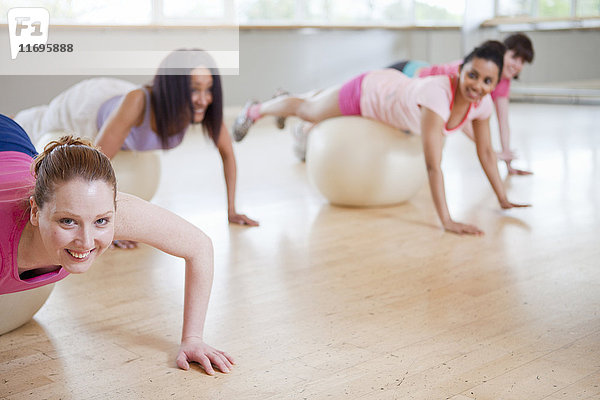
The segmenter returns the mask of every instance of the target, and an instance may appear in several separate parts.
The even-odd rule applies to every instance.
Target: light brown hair
[[[100,151],[88,140],[71,136],[64,136],[59,139],[51,142],[46,145],[43,152],[36,157],[32,166],[36,182],[33,196],[38,207],[42,208],[44,204],[52,198],[58,183],[68,182],[73,179],[78,178],[88,181],[102,180],[112,186],[116,203],[116,177],[109,158]]]

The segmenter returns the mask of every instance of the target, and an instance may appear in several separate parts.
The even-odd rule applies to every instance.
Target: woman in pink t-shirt
[[[430,187],[436,210],[443,226],[448,231],[460,234],[483,234],[481,230],[472,225],[456,222],[451,218],[446,201],[443,176],[441,169],[442,151],[444,136],[461,128],[466,123],[471,122],[474,128],[477,151],[481,164],[502,208],[506,209],[521,206],[508,200],[498,171],[495,154],[491,146],[489,120],[493,107],[489,94],[499,80],[503,65],[504,44],[494,41],[489,41],[476,48],[464,59],[458,76],[434,76],[421,79],[412,79],[393,69],[374,71],[363,74],[342,85],[324,90],[313,95],[300,97],[282,96],[263,103],[249,102],[236,120],[233,131],[236,141],[242,140],[254,122],[259,118],[266,115],[281,117],[296,116],[306,121],[316,123],[329,118],[346,115],[360,115],[380,121],[404,131],[422,135]]]
[[[0,215],[2,222],[0,229],[0,295],[19,292],[56,282],[70,274],[84,273],[115,239],[133,240],[148,244],[172,255],[185,259],[186,273],[182,340],[176,363],[181,369],[189,369],[189,362],[199,362],[208,374],[214,374],[213,364],[222,372],[230,372],[233,362],[230,356],[203,342],[203,332],[213,275],[213,250],[211,240],[198,228],[167,210],[130,195],[116,192],[116,178],[109,159],[87,141],[67,136],[48,144],[43,153],[32,159],[35,150],[26,134],[17,123],[0,114]]]
[[[517,79],[525,63],[532,63],[534,55],[534,49],[531,41],[525,34],[517,33],[507,37],[504,41],[507,50],[505,54],[501,80],[490,94],[495,106],[502,150],[497,156],[506,163],[509,175],[531,175],[530,171],[514,168],[511,164],[516,157],[510,147],[509,102],[510,85],[512,79]],[[461,61],[455,61],[447,64],[431,65],[425,62],[412,60],[396,63],[390,67],[398,70],[411,77],[415,76],[422,77],[437,75],[454,75],[458,73]],[[468,124],[462,129],[470,138],[474,140],[472,125]]]

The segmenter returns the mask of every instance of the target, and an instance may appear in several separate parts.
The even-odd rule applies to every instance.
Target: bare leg
[[[284,96],[269,100],[261,104],[260,109],[261,116],[280,116],[282,117],[295,116],[310,122],[316,123],[326,119],[342,115],[339,108],[338,99],[340,87],[338,86],[304,96]]]
[[[236,119],[233,125],[232,130],[234,140],[238,142],[242,140],[247,134],[250,128],[258,117],[267,116],[283,117],[294,116],[298,117],[308,122],[317,123],[326,119],[343,115],[339,108],[338,99],[341,86],[338,86],[321,91],[312,92],[302,96],[281,96],[267,101],[263,103],[258,108],[254,108],[259,104],[255,101],[248,101],[241,112]]]

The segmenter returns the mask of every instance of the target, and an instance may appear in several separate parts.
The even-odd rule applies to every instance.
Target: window
[[[438,0],[417,0],[415,3],[415,19],[421,24],[434,25],[438,22],[443,22],[449,25],[461,25],[464,12],[465,3],[463,2]]]
[[[152,13],[152,3],[147,0],[129,0],[125,1],[119,0],[89,1],[90,0],[0,0],[1,23],[6,23],[7,13],[10,8],[17,7],[44,7],[49,11],[52,24],[103,25],[133,25],[150,24]]]
[[[400,26],[411,25],[461,25],[465,0],[351,0],[286,0],[238,0],[238,13],[240,25],[267,24],[271,23],[284,25],[288,24],[297,25],[364,25]]]
[[[293,21],[296,13],[295,7],[296,5],[294,0],[237,0],[236,9],[240,24],[280,24],[284,21]]]
[[[523,16],[530,15],[532,10],[532,0],[497,0],[497,14],[503,16]]]
[[[600,16],[600,0],[578,0],[577,3],[576,12],[577,16],[585,17],[590,16]]]
[[[560,18],[583,17],[596,17],[600,16],[600,0],[496,0],[496,12],[497,16],[522,16],[546,18]]]
[[[571,0],[539,0],[538,7],[538,15],[536,16],[543,17],[555,18],[562,17],[571,17]]]
[[[465,0],[205,0],[201,1],[173,0],[0,0],[0,23],[6,23],[6,14],[9,9],[15,7],[43,7],[49,10],[52,23],[58,24],[87,25],[224,25],[326,25],[366,25],[370,26],[445,25],[460,26],[463,19]],[[586,0],[591,3],[585,9],[593,9],[595,3],[600,0]],[[543,0],[549,2],[562,0]]]
[[[176,20],[196,20],[196,22],[201,21],[224,21],[226,18],[225,2],[221,0],[205,0],[201,1],[177,0],[169,0],[167,1],[162,1],[162,16],[165,21]]]

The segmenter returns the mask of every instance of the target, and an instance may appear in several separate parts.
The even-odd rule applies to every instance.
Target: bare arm
[[[224,175],[227,193],[228,211],[228,218],[229,222],[243,225],[258,226],[258,222],[249,218],[243,214],[238,214],[235,207],[236,179],[237,170],[235,157],[232,144],[231,138],[227,129],[224,124],[222,124],[217,145],[223,164]]]
[[[444,141],[443,132],[444,121],[439,115],[425,107],[421,107],[421,127],[424,153],[425,157],[430,188],[436,210],[439,217],[445,230],[460,234],[480,234],[484,233],[474,226],[460,223],[453,221],[449,212],[446,199],[443,174],[441,169],[442,153]]]
[[[99,133],[95,140],[95,144],[100,147],[101,151],[112,159],[120,149],[133,127],[140,124],[143,120],[145,109],[145,93],[140,89],[132,91],[125,95],[118,108],[114,110],[101,128]]]
[[[489,118],[485,120],[474,120],[473,123],[477,153],[480,163],[495,193],[502,208],[506,209],[508,208],[526,206],[522,205],[514,204],[508,201],[503,184],[498,170],[496,157],[491,144],[489,124]]]
[[[117,199],[117,215],[115,229],[115,240],[130,240],[145,243],[174,256],[183,258],[185,262],[185,290],[182,341],[177,361],[178,367],[188,370],[190,360],[200,363],[207,373],[214,374],[211,364],[215,365],[223,372],[229,372],[233,361],[226,353],[216,350],[203,342],[204,325],[213,278],[213,249],[211,240],[197,227],[167,210],[128,194],[119,193]]]
[[[533,172],[512,168],[511,162],[516,158],[513,152],[510,148],[510,137],[511,135],[509,123],[509,97],[500,97],[494,100],[498,122],[502,150],[498,157],[506,163],[509,174],[514,175],[529,175]]]
[[[509,99],[506,97],[499,97],[494,100],[496,111],[497,117],[502,151],[500,154],[500,158],[505,161],[510,162],[514,157],[510,148],[510,132],[508,112],[509,110]]]

